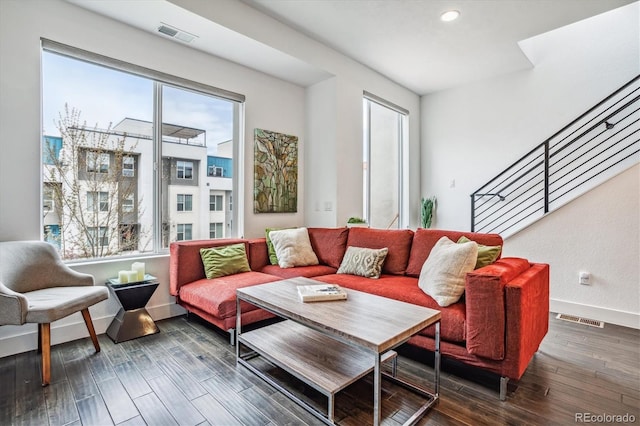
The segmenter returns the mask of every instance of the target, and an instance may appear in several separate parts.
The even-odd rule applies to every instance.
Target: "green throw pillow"
[[[241,243],[225,246],[209,248],[201,248],[200,252],[204,267],[206,277],[210,279],[242,272],[249,272],[250,270],[245,250],[245,245]]]
[[[502,246],[489,246],[478,244],[478,256],[474,270],[491,264],[496,261],[501,251]],[[458,243],[463,243],[471,241],[471,240],[464,236],[461,236],[457,242]]]

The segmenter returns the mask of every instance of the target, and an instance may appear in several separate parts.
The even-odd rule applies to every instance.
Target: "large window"
[[[229,194],[239,190],[231,171],[241,171],[241,118],[244,96],[104,57],[43,39],[42,65],[43,101],[42,229],[43,239],[56,242],[64,259],[79,259],[163,251],[174,241],[209,237],[211,219],[206,204],[201,207],[194,205],[194,199],[206,200],[211,191]],[[240,214],[221,209],[214,220],[229,225],[229,236],[240,234],[231,224],[240,222],[230,215]],[[226,167],[211,174],[207,167],[222,164]]]
[[[218,223],[210,223],[209,238],[213,239],[218,238],[222,238],[224,237],[223,230],[223,223],[222,223],[216,222]]]
[[[363,208],[365,217],[371,227],[380,228],[399,228],[404,226],[402,207],[402,151],[407,139],[406,135],[408,116],[408,112],[399,107],[365,92],[363,104],[364,120],[364,204]]]

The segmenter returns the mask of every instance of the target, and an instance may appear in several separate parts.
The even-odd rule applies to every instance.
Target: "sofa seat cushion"
[[[179,297],[184,302],[210,314],[218,318],[223,319],[236,315],[236,290],[240,288],[277,281],[282,278],[262,273],[252,271],[210,279],[201,279],[188,284],[183,285],[180,289]],[[254,305],[242,302],[242,312],[248,312],[257,309]]]
[[[267,265],[260,270],[260,272],[276,276],[285,279],[297,277],[305,277],[309,278],[322,275],[335,274],[338,269],[324,265],[301,266],[292,268],[282,268],[277,265]]]
[[[347,241],[347,246],[360,247],[375,249],[388,248],[388,254],[383,265],[382,274],[404,275],[409,258],[413,237],[413,231],[406,229],[402,230],[398,229],[392,230],[354,227],[350,229]]]
[[[315,280],[339,285],[343,287],[397,300],[441,311],[441,339],[453,342],[465,342],[465,320],[466,310],[463,302],[459,302],[444,308],[439,306],[435,300],[423,292],[418,286],[418,279],[409,277],[384,274],[377,280],[351,275],[331,275],[314,277]],[[429,327],[418,334],[434,336],[434,327]]]
[[[480,244],[488,246],[503,246],[503,241],[501,236],[497,234],[486,234],[478,233],[440,230],[419,228],[416,231],[414,236],[408,263],[406,269],[406,275],[413,277],[419,277],[422,267],[434,246],[441,237],[446,236],[453,241],[457,241],[463,236]]]

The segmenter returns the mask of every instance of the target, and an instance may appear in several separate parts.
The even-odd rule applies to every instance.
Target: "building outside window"
[[[209,238],[206,223],[222,222],[229,237],[239,232],[228,224],[235,223],[230,213],[223,209],[224,196],[214,199],[216,214],[213,218],[193,206],[195,196],[204,199],[213,191],[229,194],[242,189],[234,186],[231,171],[242,167],[238,161],[239,139],[244,132],[241,128],[244,96],[197,82],[190,81],[43,39],[42,64],[42,110],[44,135],[42,141],[42,233],[43,240],[55,239],[59,244],[61,257],[66,260],[117,256],[123,254],[165,252],[171,241]],[[184,223],[177,225],[177,212],[192,212]],[[200,173],[201,167],[208,167],[210,160],[214,176]],[[162,117],[162,122],[154,122],[155,117]],[[97,123],[90,127],[84,123]],[[95,99],[105,100],[96,104]],[[163,96],[155,96],[160,90]]]
[[[209,196],[210,200],[210,206],[209,210],[212,211],[222,211],[223,209],[223,199],[222,195],[211,195]]]
[[[192,240],[192,224],[177,224],[177,235],[176,240],[179,241],[188,240]]]
[[[209,226],[210,230],[209,231],[209,238],[213,239],[218,238],[222,238],[224,237],[223,228],[223,223],[210,223]]]
[[[178,194],[177,197],[177,211],[192,211],[192,205],[193,195],[189,194]]]
[[[177,161],[176,167],[177,171],[177,178],[180,179],[193,179],[193,162],[185,161]]]
[[[98,152],[94,151],[86,151],[86,171],[89,173],[108,173],[110,164],[110,157],[109,153]]]

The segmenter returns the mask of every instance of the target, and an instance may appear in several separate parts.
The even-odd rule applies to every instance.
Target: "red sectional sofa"
[[[456,242],[462,235],[482,245],[494,246],[504,244],[500,235],[428,229],[408,230],[386,230],[363,228],[309,228],[309,238],[320,263],[316,265],[283,269],[270,263],[265,239],[229,239],[174,242],[170,247],[170,290],[177,303],[220,328],[229,332],[233,344],[236,309],[235,293],[237,288],[266,283],[288,278],[302,276],[439,310],[442,314],[441,327],[441,353],[445,356],[501,375],[500,398],[505,399],[508,380],[519,380],[548,330],[549,296],[549,266],[519,258],[500,258],[493,263],[467,274],[464,295],[458,302],[446,307],[441,307],[418,287],[418,279],[423,265],[433,247],[441,237],[446,236]],[[245,244],[251,271],[213,279],[206,279],[199,249],[238,243]],[[378,279],[336,273],[348,246],[389,249],[381,275]],[[433,352],[435,346],[433,325],[410,339],[407,343]],[[248,324],[273,317],[270,313],[247,304],[242,306],[242,324]]]

